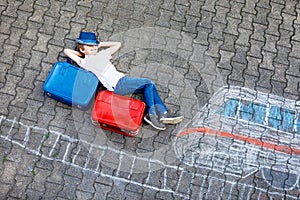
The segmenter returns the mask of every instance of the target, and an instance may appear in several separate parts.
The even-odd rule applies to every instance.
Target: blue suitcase
[[[66,62],[62,62],[58,61],[60,62],[55,63],[50,72],[44,84],[44,92],[50,97],[66,104],[76,107],[80,109],[85,110],[89,107],[89,105],[97,90],[98,84],[99,82],[96,76],[92,73]]]

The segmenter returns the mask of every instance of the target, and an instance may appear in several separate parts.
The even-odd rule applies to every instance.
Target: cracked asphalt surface
[[[167,199],[300,199],[300,155],[296,153],[300,148],[299,132],[300,124],[300,1],[294,0],[101,0],[0,0],[0,133],[0,199]],[[168,127],[166,131],[156,131],[143,121],[138,137],[128,137],[93,126],[90,119],[92,105],[87,111],[76,109],[48,97],[43,93],[43,85],[53,65],[58,61],[67,61],[62,49],[75,47],[75,40],[82,30],[97,32],[100,41],[119,41],[123,44],[118,54],[113,57],[113,62],[119,70],[129,75],[150,78],[155,82],[162,97],[172,112],[181,112],[185,118],[181,124]],[[223,138],[214,143],[204,137],[186,154],[178,155],[178,134],[192,121],[198,120],[197,113],[201,113],[211,98],[226,86],[243,88],[257,92],[253,97],[256,101],[265,95],[269,98],[280,99],[280,104],[293,108],[295,124],[290,132],[277,131],[278,143],[270,150],[264,145],[259,146],[251,140],[237,141],[237,138]],[[290,153],[277,151],[286,141],[281,140],[281,134],[288,134],[291,141],[283,148],[292,149]],[[264,132],[268,127],[248,125],[246,129]],[[200,160],[196,163],[191,161],[201,148]],[[233,150],[239,150],[238,157],[230,157]],[[246,152],[256,151],[256,156],[247,157]],[[240,130],[237,126],[231,125],[233,133]],[[181,145],[192,145],[185,141]],[[258,159],[263,155],[267,160]],[[277,121],[285,121],[283,116]],[[222,148],[223,153],[216,152]],[[209,148],[215,144],[217,148]]]

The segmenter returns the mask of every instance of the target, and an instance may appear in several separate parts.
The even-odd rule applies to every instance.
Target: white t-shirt
[[[108,90],[113,91],[116,86],[118,81],[123,77],[126,76],[122,73],[117,71],[115,67],[111,62],[110,59],[112,58],[109,49],[105,49],[107,50],[103,50],[99,51],[96,55],[90,55],[85,57],[80,65],[80,67],[81,67],[91,72],[96,75],[99,80]]]

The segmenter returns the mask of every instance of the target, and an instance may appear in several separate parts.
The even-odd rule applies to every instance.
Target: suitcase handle
[[[109,95],[103,95],[102,99],[100,100],[106,103],[112,105],[110,106],[114,106],[122,108],[128,108],[132,110],[139,110],[140,106],[140,104],[135,101],[137,100],[130,101],[130,98],[124,96],[120,96],[115,94],[111,96]],[[118,105],[113,105],[115,104],[111,102],[116,102],[117,104]]]

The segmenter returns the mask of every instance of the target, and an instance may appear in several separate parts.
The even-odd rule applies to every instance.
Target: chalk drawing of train
[[[266,181],[275,188],[282,189],[292,189],[296,187],[300,187],[299,179],[300,171],[300,102],[269,94],[263,93],[246,88],[240,87],[222,87],[219,91],[214,94],[209,101],[183,130],[177,135],[174,146],[176,154],[185,164],[214,170],[218,172],[244,178],[258,171],[261,171]]]

